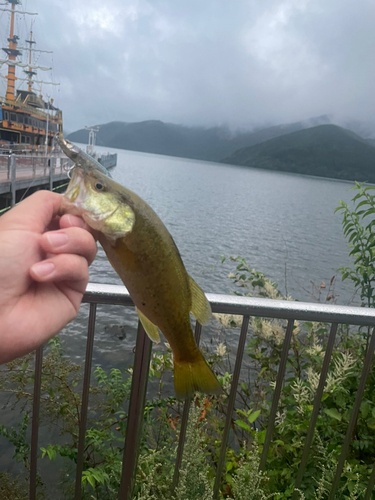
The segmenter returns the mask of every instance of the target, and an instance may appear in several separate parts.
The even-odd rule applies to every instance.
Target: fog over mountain
[[[44,54],[49,60],[42,65],[54,67],[54,71],[38,75],[39,80],[60,82],[60,87],[50,87],[41,83],[41,90],[55,98],[55,104],[63,110],[66,129],[73,131],[88,125],[121,121],[129,123],[153,120],[189,126],[216,127],[227,126],[230,130],[262,128],[301,121],[309,116],[330,115],[340,126],[347,127],[345,121],[370,122],[374,120],[375,96],[373,90],[375,64],[372,49],[375,45],[375,3],[371,0],[269,0],[204,1],[152,0],[88,0],[74,1],[23,0],[18,9],[39,13],[33,26],[33,35],[39,48],[54,51],[52,55]],[[24,40],[30,27],[30,16],[21,16],[16,26],[20,40]],[[3,47],[7,45],[9,22],[6,12],[0,20]],[[7,81],[0,79],[3,92]],[[25,84],[18,80],[17,89]]]
[[[159,120],[150,120],[132,123],[118,122],[112,122],[100,125],[96,140],[97,145],[174,156],[213,161],[220,161],[230,156],[239,150],[297,131],[321,125],[331,124],[331,117],[324,115],[297,122],[262,128],[258,128],[248,131],[238,130],[233,132],[227,127],[191,127],[169,123],[165,123]],[[375,125],[373,128],[368,124],[356,121],[352,123],[347,122],[347,129],[355,133],[360,131],[362,135],[361,140],[367,140],[369,145],[373,145],[375,134]],[[68,139],[74,142],[88,143],[88,130],[81,129],[68,135]]]
[[[375,183],[375,147],[366,140],[349,130],[333,125],[326,124],[304,129],[274,138],[255,145],[238,150],[223,161],[225,163],[265,169],[349,180],[363,182],[367,181]]]

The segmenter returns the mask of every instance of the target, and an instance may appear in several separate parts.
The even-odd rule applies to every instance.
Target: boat
[[[42,95],[41,88],[48,85],[56,86],[60,83],[37,79],[37,71],[49,71],[51,68],[32,63],[34,54],[43,53],[51,53],[51,51],[36,49],[32,23],[29,31],[25,36],[26,40],[22,43],[19,36],[15,31],[17,16],[35,16],[37,13],[22,11],[20,0],[8,0],[0,5],[0,11],[9,12],[9,34],[7,46],[1,48],[5,55],[4,59],[0,57],[0,68],[5,68],[7,74],[0,73],[6,80],[5,96],[0,96],[0,214],[36,190],[45,189],[62,191],[67,181],[67,172],[73,164],[60,149],[54,138],[57,133],[63,135],[63,114],[48,94]],[[93,149],[92,154],[107,168],[113,168],[117,161],[117,154],[97,154]]]
[[[36,53],[51,53],[50,51],[36,49],[33,37],[32,24],[28,38],[25,42],[26,46],[19,46],[20,37],[15,33],[15,20],[17,15],[24,15],[33,16],[37,13],[23,11],[15,8],[21,4],[20,0],[7,0],[0,10],[10,12],[10,29],[7,47],[1,47],[7,57],[0,59],[0,64],[8,66],[5,78],[7,80],[5,96],[0,96],[0,147],[5,153],[8,149],[13,153],[24,153],[37,152],[46,154],[52,150],[54,146],[53,138],[57,132],[62,133],[63,129],[62,111],[55,106],[52,98],[48,97],[47,99],[34,89],[35,85],[59,85],[58,83],[36,80],[37,70],[46,71],[53,69],[32,63],[32,56]],[[16,84],[23,81],[27,84],[25,89],[16,89]],[[25,51],[29,62],[21,62],[20,57]],[[23,70],[24,78],[17,76],[16,72],[19,68]]]
[[[117,153],[107,153],[97,152],[95,149],[96,138],[96,134],[99,130],[100,126],[90,126],[92,127],[85,126],[85,129],[89,131],[88,143],[86,147],[86,152],[105,167],[108,171],[109,170],[115,167],[117,163]]]

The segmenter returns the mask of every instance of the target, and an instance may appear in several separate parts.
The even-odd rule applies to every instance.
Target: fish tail
[[[174,361],[174,381],[175,391],[178,398],[186,398],[192,395],[196,391],[202,392],[208,394],[220,394],[222,390],[221,386],[216,377],[207,363],[202,354],[198,351],[196,359],[193,361]]]

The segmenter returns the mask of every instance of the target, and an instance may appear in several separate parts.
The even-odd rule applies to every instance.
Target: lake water
[[[234,288],[227,276],[235,267],[228,259],[223,265],[219,256],[243,256],[251,267],[263,272],[278,284],[280,290],[298,300],[312,301],[313,282],[318,286],[324,281],[327,285],[332,277],[336,276],[335,284],[336,304],[346,304],[353,301],[353,286],[349,281],[342,283],[337,269],[342,265],[349,265],[348,246],[343,236],[340,215],[333,212],[341,198],[349,202],[354,193],[348,191],[353,183],[270,171],[121,150],[117,150],[118,164],[111,174],[115,180],[133,190],[149,203],[164,222],[175,240],[188,271],[205,292],[228,293]],[[134,311],[118,306],[100,306],[98,310],[94,362],[109,366],[123,366],[132,359],[137,319]],[[79,361],[83,359],[85,344],[84,336],[87,327],[88,305],[83,305],[78,318],[63,331],[62,338],[66,351]],[[90,270],[90,282],[122,284],[107,260],[103,251],[99,249],[97,258]],[[122,339],[113,330],[112,325],[120,326],[127,335]],[[323,301],[327,293],[326,288],[322,295]]]
[[[220,256],[242,255],[251,266],[278,282],[282,292],[287,287],[289,293],[298,300],[309,300],[309,296],[301,287],[309,288],[310,280],[316,282],[327,281],[336,274],[339,267],[350,263],[347,244],[342,233],[340,214],[333,214],[340,199],[349,201],[353,194],[349,189],[353,183],[285,173],[271,172],[262,170],[127,151],[118,150],[118,166],[112,171],[113,179],[134,191],[150,204],[166,225],[176,242],[188,271],[207,292],[227,293],[233,288],[226,276],[233,266],[220,264]],[[120,283],[112,268],[104,263],[100,255],[91,270],[91,280],[97,282]],[[341,284],[339,278],[335,289],[340,295],[337,302],[344,304],[351,298],[352,290],[347,283]]]

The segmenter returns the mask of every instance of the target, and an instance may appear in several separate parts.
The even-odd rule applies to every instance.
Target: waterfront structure
[[[51,52],[34,48],[35,42],[31,28],[28,39],[24,41],[27,46],[23,47],[19,45],[20,38],[15,32],[15,19],[17,15],[24,15],[33,16],[37,13],[23,11],[15,8],[20,4],[20,0],[6,0],[10,8],[3,7],[0,10],[10,12],[10,28],[8,40],[8,46],[2,48],[6,55],[5,59],[0,59],[0,63],[9,66],[5,78],[7,80],[6,95],[0,97],[0,145],[4,147],[10,146],[13,152],[44,150],[46,153],[52,149],[54,135],[58,132],[62,133],[63,129],[62,111],[53,105],[53,100],[48,95],[47,99],[35,91],[34,84],[60,85],[55,82],[48,82],[34,79],[37,70],[47,71],[53,69],[46,67],[32,64],[32,53],[37,52]],[[16,81],[27,81],[27,90],[16,90]],[[23,51],[28,51],[28,63],[23,63],[19,58]],[[16,75],[17,68],[22,68],[25,78]]]
[[[15,28],[17,15],[34,16],[38,14],[20,9],[21,0],[5,0],[0,10],[10,14],[8,45],[1,48],[6,58],[0,58],[0,64],[7,66],[5,95],[0,97],[0,210],[12,206],[26,196],[39,189],[53,189],[67,182],[66,169],[72,165],[53,139],[57,133],[63,134],[63,120],[62,111],[54,105],[54,100],[48,95],[44,96],[35,89],[35,85],[59,85],[59,83],[48,81],[36,80],[37,70],[48,71],[53,68],[32,64],[33,53],[52,53],[51,51],[36,49],[32,26],[23,47]],[[92,148],[92,153],[107,169],[116,166],[117,154],[97,154]],[[16,89],[16,82],[26,82],[26,89]],[[20,57],[25,52],[28,56],[26,64]]]
[[[27,196],[40,189],[57,190],[64,190],[69,180],[67,176],[67,172],[72,165],[71,161],[61,153],[50,153],[48,156],[44,155],[18,154],[4,155],[0,154],[0,214],[8,208],[13,206]]]

